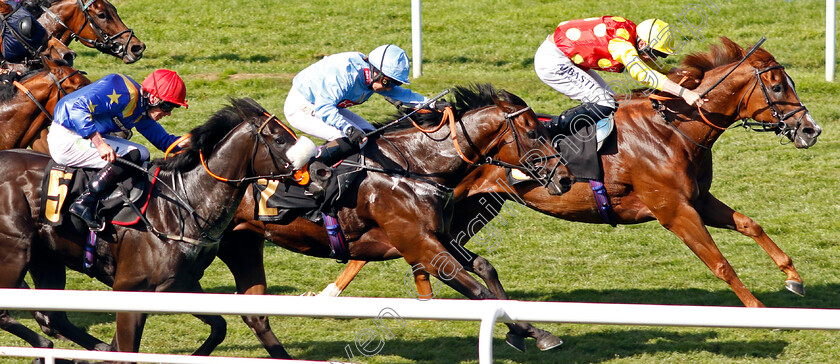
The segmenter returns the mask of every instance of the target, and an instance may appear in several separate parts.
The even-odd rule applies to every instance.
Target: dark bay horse
[[[298,139],[272,115],[251,99],[238,99],[212,116],[208,122],[192,131],[189,147],[182,153],[167,160],[156,160],[152,165],[160,167],[156,188],[145,212],[150,226],[111,226],[98,235],[93,268],[86,273],[119,291],[168,291],[201,292],[199,279],[216,255],[219,237],[231,220],[234,212],[252,178],[279,177],[301,167],[314,153],[300,153],[307,139]],[[0,217],[0,280],[0,288],[19,288],[28,269],[36,288],[64,289],[65,267],[82,272],[86,233],[78,233],[69,221],[55,227],[40,223],[42,184],[49,156],[25,150],[0,151]],[[118,351],[137,351],[146,317],[144,313],[117,313],[114,345]],[[71,324],[63,312],[44,313],[53,331],[87,348],[111,349]],[[52,344],[4,314],[0,318],[0,326],[36,346]],[[206,355],[224,338],[225,322],[220,316],[200,317],[213,326],[211,336],[195,354]],[[159,188],[164,183],[175,189]]]
[[[145,49],[145,44],[139,40],[132,30],[125,25],[119,16],[115,7],[107,0],[24,0],[27,8],[51,34],[66,44],[75,39],[86,46],[96,49],[103,53],[112,55],[123,60],[127,64],[136,62],[141,58]]]
[[[504,91],[497,93],[490,85],[477,87],[456,89],[455,117],[449,128],[443,127],[429,134],[410,127],[391,131],[369,142],[363,151],[367,167],[393,170],[391,174],[368,171],[358,187],[358,193],[343,201],[337,215],[348,242],[350,256],[354,259],[379,260],[402,257],[412,266],[444,279],[449,286],[471,299],[507,299],[501,284],[483,286],[462,268],[454,273],[441,271],[447,266],[452,267],[459,264],[469,271],[493,272],[492,266],[483,258],[477,256],[470,261],[457,260],[447,252],[453,240],[447,228],[449,218],[448,191],[442,195],[441,185],[454,188],[465,175],[478,166],[470,161],[493,159],[520,166],[532,151],[544,156],[551,156],[554,152],[544,141],[548,133],[521,99]],[[265,223],[253,220],[256,203],[251,193],[247,193],[220,245],[219,257],[231,268],[236,280],[237,291],[248,294],[265,294],[265,281],[262,258],[263,243],[266,239],[291,250],[318,257],[330,257],[330,244],[325,227],[300,217],[286,225]],[[561,344],[561,340],[547,332],[524,323],[509,325],[508,342],[524,350],[524,337],[535,337],[539,348],[546,350]],[[273,357],[283,347],[271,331],[266,317],[243,317]],[[559,194],[572,182],[566,171],[556,158],[547,160],[544,171],[557,171],[545,178],[551,180],[548,189]],[[457,145],[449,138],[457,138]]]
[[[90,80],[81,72],[65,64],[58,64],[46,58],[42,60],[45,69],[32,70],[22,75],[19,80],[0,83],[0,150],[31,147],[35,150],[48,154],[46,139],[47,129],[52,120],[52,111],[60,98],[86,85],[90,84]]]
[[[654,220],[679,237],[709,268],[715,276],[726,282],[747,307],[763,307],[762,303],[746,288],[713,241],[706,226],[734,230],[755,240],[786,275],[785,288],[799,295],[804,295],[802,280],[789,257],[775,244],[758,223],[717,199],[710,191],[713,169],[711,148],[727,127],[741,119],[753,119],[768,129],[785,136],[798,148],[808,148],[816,142],[821,130],[799,100],[792,80],[769,52],[760,48],[722,83],[710,92],[702,111],[688,106],[679,100],[667,99],[663,101],[667,107],[664,115],[672,124],[665,123],[646,98],[637,98],[619,109],[616,118],[616,149],[601,155],[606,187],[617,224],[634,224]],[[504,169],[484,165],[465,178],[455,193],[463,199],[456,204],[457,213],[453,221],[453,233],[462,232],[469,236],[478,231],[464,216],[473,217],[479,212],[487,216],[500,209],[501,201],[487,197],[492,194],[523,202],[532,209],[565,220],[592,223],[603,223],[588,183],[575,183],[570,191],[560,196],[551,195],[536,183],[516,184],[513,188],[519,197],[513,198],[499,185],[492,182],[505,175]],[[721,38],[723,45],[710,47],[710,52],[690,55],[682,62],[689,79],[683,83],[704,92],[746,55],[744,49],[727,38]],[[353,262],[352,268],[336,281],[340,292],[365,263]],[[426,281],[420,291],[430,289]]]

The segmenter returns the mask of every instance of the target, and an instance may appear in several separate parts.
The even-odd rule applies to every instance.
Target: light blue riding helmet
[[[409,60],[404,50],[397,46],[392,44],[386,44],[378,47],[369,53],[368,60],[371,65],[379,70],[386,76],[403,84],[409,84]]]

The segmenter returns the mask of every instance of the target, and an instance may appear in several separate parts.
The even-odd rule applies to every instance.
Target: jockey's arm
[[[610,41],[609,48],[610,54],[617,60],[626,66],[625,68],[632,78],[640,82],[653,89],[666,92],[684,99],[690,105],[701,106],[705,100],[700,99],[699,94],[683,87],[670,80],[662,72],[651,67],[640,58],[638,52],[630,42],[617,39]],[[665,65],[657,66],[664,71]]]

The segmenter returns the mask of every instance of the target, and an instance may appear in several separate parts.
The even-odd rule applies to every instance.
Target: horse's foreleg
[[[660,204],[657,209],[651,209],[663,226],[675,234],[704,262],[714,275],[728,284],[745,306],[750,307],[765,307],[762,303],[750,292],[737,275],[735,271],[719,250],[705,226],[698,212],[688,202],[675,202],[677,203]]]
[[[194,315],[199,319],[206,324],[210,326],[211,331],[209,336],[202,344],[192,355],[209,356],[216,347],[223,341],[226,336],[226,331],[227,327],[226,322],[222,316],[218,315]],[[196,286],[191,290],[197,293],[202,293],[204,292],[199,283],[197,282]]]
[[[786,288],[797,295],[805,295],[801,277],[794,266],[791,258],[779,248],[765,232],[761,226],[751,218],[736,211],[710,194],[698,208],[704,223],[709,226],[734,230],[755,240],[773,260],[779,268],[787,277],[785,283]]]
[[[117,351],[128,352],[138,352],[147,315],[146,313],[140,313],[118,312],[116,315],[116,331],[113,344]]]
[[[218,256],[229,268],[233,274],[238,293],[247,294],[265,294],[267,285],[266,281],[263,257],[263,251],[264,243],[262,237],[247,231],[232,231],[225,234],[225,239],[220,243]],[[287,359],[291,358],[272,330],[267,316],[242,316],[243,320],[251,329],[272,358]]]
[[[8,310],[2,310],[0,313],[0,329],[4,330],[24,340],[33,347],[40,348],[52,348],[54,344],[48,339],[38,334],[22,324],[9,315]]]

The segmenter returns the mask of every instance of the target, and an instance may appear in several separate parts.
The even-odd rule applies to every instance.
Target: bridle
[[[29,98],[40,110],[51,123],[53,120],[52,115],[46,108],[46,107],[39,102],[28,88],[18,81],[14,81],[13,84],[22,92],[29,97]],[[75,69],[74,70],[59,80],[51,70],[47,71],[48,75],[56,86],[60,95],[59,99],[68,94],[62,85],[66,80],[78,73],[85,75],[85,72]]]
[[[259,127],[249,122],[249,126],[256,136],[256,138],[260,143],[255,143],[252,150],[252,156],[249,165],[249,171],[255,174],[254,162],[257,158],[258,148],[259,144],[264,145],[275,167],[282,169],[278,163],[278,159],[283,161],[285,169],[290,169],[292,163],[281,156],[276,155],[273,147],[266,141],[266,137],[263,135],[263,131],[272,119],[277,122],[288,133],[297,141],[297,137],[293,131],[287,127],[274,115],[265,113],[266,119]],[[237,184],[248,183],[262,179],[279,179],[292,176],[295,171],[291,171],[285,174],[274,174],[273,172],[269,175],[258,175],[250,177],[245,177],[237,179],[231,179],[217,175],[210,170],[206,163],[202,152],[199,149],[199,155],[200,161],[205,171],[213,178],[226,183]]]
[[[755,78],[752,86],[746,89],[738,102],[735,115],[741,122],[740,126],[759,132],[773,131],[779,134],[786,135],[796,130],[789,127],[785,121],[801,111],[806,111],[802,117],[807,113],[807,109],[796,96],[800,106],[792,111],[783,114],[776,106],[781,103],[772,99],[766,86],[761,78],[761,74],[777,69],[784,69],[783,65],[777,64],[760,70],[754,69]],[[760,86],[764,100],[777,122],[768,122],[756,120],[746,121],[752,117],[741,115],[741,110],[747,94],[752,94],[757,86]],[[669,120],[664,113],[665,108],[661,101],[678,99],[677,98],[651,94],[650,97],[653,107],[666,123],[674,128],[677,132],[697,146],[709,151],[710,147],[702,145],[687,135]],[[749,56],[753,54],[766,39],[762,37],[745,55],[741,60],[720,79],[700,95],[701,99],[718,85],[741,65]],[[716,125],[706,118],[702,108],[696,107],[703,122],[715,129],[724,131],[728,128]],[[792,85],[793,81],[786,77]],[[792,86],[795,94],[795,86]],[[685,78],[680,83],[685,82]]]
[[[114,35],[108,35],[93,20],[89,12],[88,7],[97,0],[88,0],[85,4],[80,0],[76,0],[77,5],[85,17],[85,20],[76,32],[62,21],[59,16],[43,5],[41,7],[45,13],[52,17],[54,21],[69,31],[71,35],[71,40],[75,39],[89,44],[93,44],[95,48],[122,58],[124,58],[128,51],[128,44],[132,37],[136,37],[132,29],[128,28]],[[80,34],[88,24],[96,36],[96,39],[84,38]],[[130,33],[124,44],[117,43],[116,39],[120,38],[126,33]]]
[[[458,141],[458,135],[456,127],[456,121],[451,107],[445,108],[441,122],[436,128],[429,130],[423,129],[412,120],[413,125],[419,130],[427,134],[438,130],[448,121],[450,132],[450,138],[455,149],[461,159],[471,166],[476,167],[487,164],[516,169],[523,169],[529,172],[534,176],[538,176],[537,172],[530,166],[517,165],[505,162],[491,157],[487,155],[488,152],[502,143],[506,134],[511,133],[517,148],[518,155],[523,155],[522,153],[525,149],[522,144],[515,122],[516,118],[525,113],[532,110],[529,105],[516,111],[504,114],[505,124],[505,129],[498,133],[483,151],[476,150],[475,146],[468,141],[471,140],[464,129],[464,137],[468,142],[470,148],[477,156],[476,160],[472,160],[465,155]],[[550,181],[556,173],[559,163],[550,172],[547,176],[540,176],[540,179],[544,179]],[[559,157],[559,153],[555,155],[536,158],[534,160],[544,162],[549,159]]]
[[[755,89],[756,85],[760,86],[765,102],[776,120],[776,122],[772,122],[754,121],[750,122],[745,120],[753,118],[741,116],[741,111],[742,103],[747,93],[741,96],[741,101],[739,101],[736,115],[738,115],[742,121],[741,126],[752,129],[753,131],[762,132],[774,131],[778,134],[786,135],[795,129],[789,127],[785,121],[801,111],[806,111],[802,114],[802,118],[807,113],[807,109],[802,103],[795,91],[795,85],[792,79],[786,76],[786,78],[791,84],[792,89],[800,106],[789,112],[783,113],[775,106],[781,103],[771,99],[767,87],[761,78],[761,74],[777,69],[785,70],[781,64],[776,64],[760,70],[756,69],[754,70],[756,78],[751,89]]]

